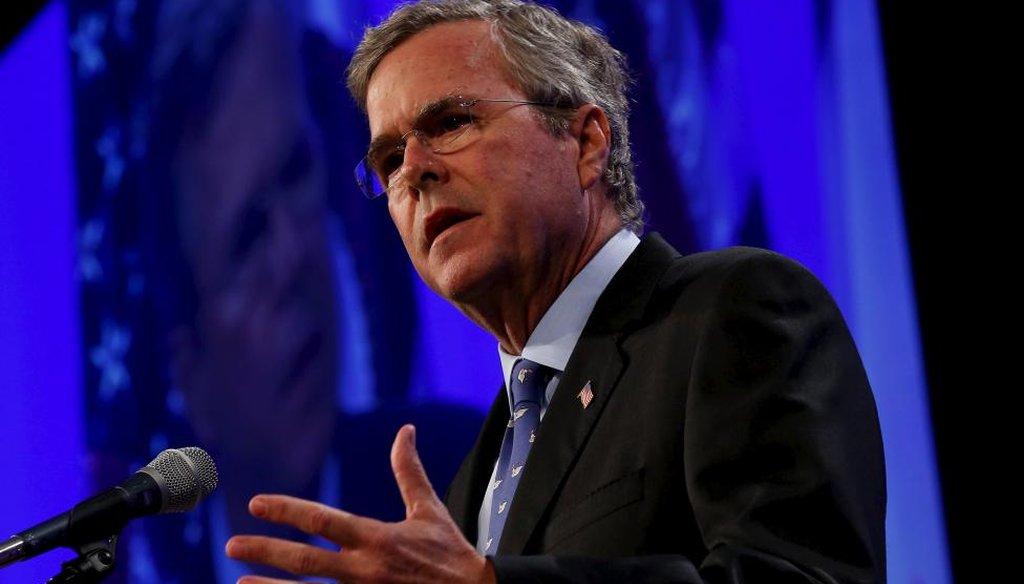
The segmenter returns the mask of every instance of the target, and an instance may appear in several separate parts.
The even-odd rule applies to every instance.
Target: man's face
[[[301,91],[293,47],[288,47],[270,12],[255,8],[247,19],[237,44],[227,58],[222,89],[214,103],[211,123],[202,136],[184,145],[181,154],[180,227],[199,291],[192,362],[183,378],[192,420],[200,435],[245,464],[260,460],[294,481],[308,480],[321,461],[332,434],[335,412],[336,348],[334,286],[324,220],[322,160]]]
[[[410,136],[401,172],[407,186],[387,193],[389,210],[416,270],[432,289],[458,306],[486,304],[519,288],[541,286],[573,261],[564,255],[577,248],[585,226],[585,204],[576,165],[579,148],[571,135],[553,137],[529,106],[481,102],[472,109],[481,131],[472,144],[448,154],[436,154]],[[447,97],[527,99],[503,74],[496,47],[484,22],[471,21],[437,25],[406,40],[384,57],[373,74],[368,88],[367,107],[372,139],[397,138],[409,131],[421,109]]]

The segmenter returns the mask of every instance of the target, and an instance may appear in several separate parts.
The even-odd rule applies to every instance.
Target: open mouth
[[[447,207],[436,210],[427,217],[425,224],[425,234],[428,248],[445,231],[457,224],[476,216],[476,214],[465,212],[452,207]]]

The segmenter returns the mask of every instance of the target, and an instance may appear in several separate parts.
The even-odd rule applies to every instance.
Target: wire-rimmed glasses
[[[451,153],[472,143],[472,138],[479,134],[479,127],[471,109],[478,103],[506,103],[520,105],[547,106],[551,104],[525,100],[507,99],[466,98],[461,96],[451,96],[428,105],[417,118],[412,129],[397,139],[373,140],[367,154],[355,167],[355,178],[360,189],[367,198],[374,199],[401,185],[406,144],[410,136],[415,136],[421,144],[437,154]]]

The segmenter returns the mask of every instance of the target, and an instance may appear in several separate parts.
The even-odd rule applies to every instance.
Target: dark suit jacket
[[[821,284],[800,265],[768,251],[740,248],[682,257],[656,235],[642,242],[602,294],[574,351],[540,428],[514,498],[494,564],[500,582],[885,582],[884,520],[885,488],[881,440],[874,400],[855,346],[836,306]],[[510,415],[504,389],[498,395],[475,446],[455,477],[447,497],[448,508],[468,539],[476,542],[477,513]],[[577,395],[589,381],[595,398],[585,409]]]

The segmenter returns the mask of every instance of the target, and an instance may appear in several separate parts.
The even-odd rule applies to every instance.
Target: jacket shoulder
[[[658,282],[655,293],[656,298],[668,295],[698,295],[720,300],[724,297],[741,297],[749,299],[769,297],[780,298],[812,298],[833,303],[831,296],[819,279],[798,261],[773,251],[759,248],[737,246],[713,251],[700,252],[684,256],[677,256],[667,267]]]

